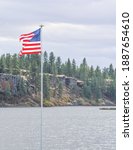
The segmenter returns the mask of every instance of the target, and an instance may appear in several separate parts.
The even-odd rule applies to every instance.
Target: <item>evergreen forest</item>
[[[49,91],[49,78],[47,74],[51,74],[55,76],[58,75],[66,75],[64,76],[75,78],[84,82],[84,84],[82,88],[82,96],[86,98],[87,99],[94,99],[96,100],[106,98],[115,103],[116,101],[116,70],[111,63],[108,67],[100,68],[99,66],[95,67],[94,67],[90,64],[88,64],[86,58],[83,58],[82,62],[78,66],[75,59],[72,59],[72,61],[69,57],[68,60],[64,62],[62,60],[60,56],[56,57],[54,53],[50,52],[49,54],[45,51],[43,56],[44,60],[43,64],[44,82],[44,91],[45,99],[49,99],[50,98]],[[40,78],[41,64],[40,60],[41,60],[40,55],[25,55],[21,57],[18,56],[18,54],[5,54],[0,56],[0,73],[3,74],[7,74],[25,76],[31,83],[35,85],[36,89],[36,91],[40,91]],[[59,84],[59,94],[62,95],[62,86],[63,85]],[[25,91],[24,87],[23,89],[20,89]]]

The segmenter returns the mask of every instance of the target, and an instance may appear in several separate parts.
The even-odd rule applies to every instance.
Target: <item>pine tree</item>
[[[5,73],[6,65],[5,59],[5,55],[2,55],[0,59],[0,73]]]
[[[44,73],[48,73],[49,72],[48,67],[49,69],[48,59],[48,55],[46,51],[44,53],[44,63],[43,70],[44,68]]]
[[[83,87],[83,93],[86,98],[91,99],[92,95],[91,87],[90,86],[85,84]]]
[[[72,61],[72,76],[75,77],[76,75],[76,62],[74,58]]]
[[[49,73],[54,74],[55,72],[55,57],[53,52],[51,52],[49,58]]]
[[[48,75],[44,75],[43,80],[43,93],[44,99],[49,100],[50,98],[50,85],[49,76]]]
[[[61,67],[62,74],[66,75],[67,70],[66,63],[65,64],[63,63],[62,62]]]
[[[61,65],[61,58],[59,57],[58,56],[56,62],[57,74],[62,74]]]
[[[89,78],[91,78],[95,76],[95,74],[94,67],[92,66],[90,67]]]
[[[116,102],[116,87],[115,83],[116,85],[115,81],[112,81],[108,87],[107,86],[107,90],[106,94],[110,99],[111,101]]]
[[[110,64],[109,69],[109,74],[110,78],[113,78],[114,76],[114,72],[115,72],[112,64]]]
[[[71,62],[69,58],[68,59],[68,60],[66,64],[66,75],[68,76],[72,76],[72,75]]]
[[[101,76],[101,71],[99,66],[97,66],[95,72],[96,77],[100,78]]]
[[[10,54],[6,54],[6,59],[5,57],[6,61],[6,73],[10,73],[9,74],[13,71],[11,71],[11,55]]]
[[[11,61],[12,67],[12,74],[17,75],[20,73],[19,63],[17,54],[14,54],[12,57],[12,63]]]
[[[33,82],[31,83],[35,85],[37,89],[39,89],[40,83],[40,73],[41,69],[40,64],[40,56],[36,55],[31,55],[30,63],[31,62],[30,68],[30,72],[31,80],[29,81]]]
[[[86,59],[84,57],[83,62],[80,66],[80,79],[84,81],[87,81],[88,75],[88,68]]]
[[[108,68],[104,67],[103,70],[103,78],[106,79],[108,78]]]

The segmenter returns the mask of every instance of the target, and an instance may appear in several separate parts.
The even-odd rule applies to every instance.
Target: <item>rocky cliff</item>
[[[112,102],[106,99],[100,99],[96,101],[89,100],[84,97],[83,94],[83,90],[84,82],[75,78],[71,77],[68,77],[64,75],[63,75],[44,74],[49,77],[48,83],[49,81],[49,90],[48,88],[49,95],[49,99],[44,98],[44,106],[68,106],[89,105],[114,105]],[[36,90],[36,88],[34,84],[29,81],[24,77],[16,75],[6,74],[2,74],[1,72],[0,77],[0,106],[3,107],[8,106],[6,107],[15,106],[24,106],[22,107],[29,106],[39,106],[40,104],[40,92]]]
[[[38,105],[35,101],[34,103],[33,97],[34,89],[31,84],[29,84],[27,80],[25,80],[21,77],[19,75],[15,75],[0,73],[0,106],[24,106],[29,105],[34,106],[38,106]]]

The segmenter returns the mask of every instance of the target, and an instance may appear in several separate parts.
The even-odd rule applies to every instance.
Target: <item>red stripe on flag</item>
[[[27,46],[41,46],[41,43],[32,43],[32,42],[28,44],[26,43],[21,44],[26,47]]]
[[[23,47],[22,50],[41,50],[41,47],[28,48]]]
[[[33,34],[32,31],[31,33],[23,34],[19,35],[22,36],[27,36]]]
[[[20,41],[26,38],[32,39],[31,38],[35,35],[32,35],[28,36],[23,36],[19,38]]]
[[[30,40],[23,40],[23,44],[25,42],[30,42]]]

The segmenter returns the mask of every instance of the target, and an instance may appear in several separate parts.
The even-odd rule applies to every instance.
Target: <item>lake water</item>
[[[43,111],[43,150],[115,150],[116,142],[116,122],[115,120],[116,116],[116,110],[99,110],[99,107],[54,107],[50,108],[44,108]],[[0,150],[40,150],[40,108],[0,108]]]

